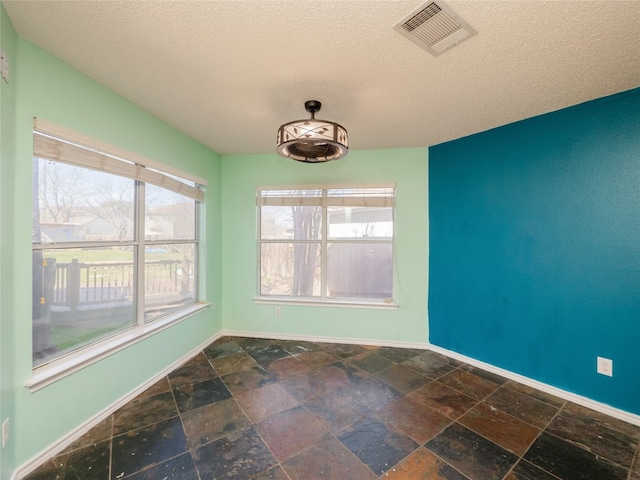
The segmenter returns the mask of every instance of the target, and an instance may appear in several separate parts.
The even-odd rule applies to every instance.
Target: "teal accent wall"
[[[223,280],[223,316],[225,329],[243,332],[255,332],[267,335],[292,335],[399,342],[427,343],[426,297],[428,276],[427,269],[428,256],[427,193],[428,153],[426,148],[366,151],[351,151],[347,157],[338,161],[313,165],[296,162],[274,155],[240,155],[223,157]],[[256,188],[261,185],[279,185],[351,183],[372,183],[376,182],[396,182],[395,237],[396,256],[394,266],[396,272],[395,297],[400,306],[397,310],[383,310],[283,305],[281,317],[274,317],[275,305],[256,304],[251,299],[258,294],[257,275],[257,263]]]
[[[0,79],[0,270],[0,424],[5,418],[13,419],[14,407],[13,389],[14,375],[12,367],[15,350],[13,339],[14,328],[11,314],[11,300],[6,293],[7,288],[11,286],[12,280],[10,273],[13,259],[9,251],[4,247],[12,236],[9,226],[13,218],[13,199],[14,185],[11,179],[13,175],[14,141],[13,119],[15,114],[15,82],[7,83]],[[0,50],[8,56],[11,68],[15,57],[16,45],[16,34],[3,5],[0,3]],[[11,441],[4,449],[0,449],[0,479],[9,478],[14,468],[14,445]]]
[[[1,190],[2,236],[2,409],[5,416],[5,399],[9,398],[7,412],[11,414],[12,428],[9,459],[3,457],[3,468],[11,472],[68,433],[130,392],[221,330],[221,160],[220,156],[132,104],[125,99],[75,70],[31,43],[13,34],[16,46],[11,67],[13,83],[19,85],[14,94],[6,94],[6,85],[2,89],[3,110]],[[31,376],[31,309],[29,300],[31,289],[31,198],[32,118],[36,116],[208,179],[205,213],[207,226],[204,236],[206,259],[204,266],[206,300],[212,303],[210,308],[32,394],[23,385]],[[4,102],[15,96],[15,110],[5,118]]]
[[[635,89],[430,148],[429,188],[430,258],[429,318],[431,343],[635,414],[640,412],[640,89]],[[596,355],[613,359],[613,378],[596,374]]]

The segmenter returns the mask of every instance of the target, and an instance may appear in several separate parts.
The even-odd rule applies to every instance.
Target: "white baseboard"
[[[26,462],[15,471],[10,480],[15,480],[20,479],[30,473],[47,460],[62,451],[85,434],[91,429],[107,418],[117,410],[136,397],[154,384],[201,351],[212,342],[224,335],[220,331],[159,372],[142,384],[83,423],[39,453]]]
[[[430,350],[498,375],[556,396],[634,425],[640,426],[640,416],[611,406],[538,381],[455,352],[426,342],[405,342],[383,341],[378,340],[330,337],[317,337],[300,335],[276,334],[266,334],[258,332],[244,332],[232,330],[226,330],[223,335],[263,338],[275,338],[285,340],[294,340],[315,342],[338,343],[385,346],[404,348],[413,348]]]
[[[382,346],[389,346],[401,348],[429,349],[430,344],[426,342],[412,342],[392,341],[356,338],[330,337],[311,336],[307,335],[285,334],[256,332],[252,332],[233,330],[223,330],[223,336],[230,336],[247,337],[303,341],[325,343],[337,343]]]
[[[576,394],[503,369],[449,350],[431,344],[428,348],[433,351],[464,362],[481,369],[515,381],[572,402],[621,420],[634,425],[640,426],[640,416]]]

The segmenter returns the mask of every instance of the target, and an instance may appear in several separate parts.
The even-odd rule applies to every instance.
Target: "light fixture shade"
[[[324,120],[315,119],[315,112],[319,111],[321,106],[320,102],[312,100],[305,102],[305,109],[311,113],[311,118],[298,120],[284,124],[279,128],[277,136],[277,152],[284,157],[307,163],[319,163],[342,158],[348,153],[348,137],[346,129],[337,123]]]

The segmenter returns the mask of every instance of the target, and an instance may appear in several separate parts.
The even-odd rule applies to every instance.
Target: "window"
[[[393,296],[393,217],[395,202],[394,185],[376,186],[334,186],[264,187],[258,189],[257,196],[259,222],[259,294],[261,298],[336,302],[354,301],[369,303],[391,303]]]
[[[77,351],[88,348],[125,331],[137,336],[148,332],[155,322],[173,315],[177,316],[198,302],[198,221],[199,204],[204,198],[203,181],[127,152],[110,153],[117,149],[37,119],[34,131],[33,186],[33,289],[32,302],[33,324],[33,366],[38,367]]]

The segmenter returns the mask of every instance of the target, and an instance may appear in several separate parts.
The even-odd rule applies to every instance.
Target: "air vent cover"
[[[415,10],[396,25],[393,28],[433,55],[437,56],[477,33],[470,25],[459,17],[448,7],[442,3],[429,2]]]

